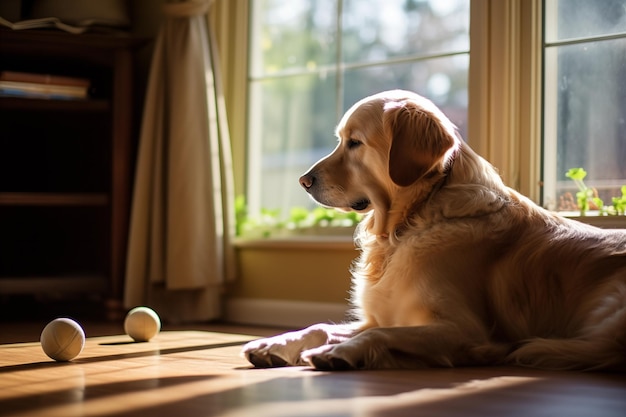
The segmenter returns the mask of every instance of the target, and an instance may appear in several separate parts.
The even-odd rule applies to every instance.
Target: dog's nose
[[[301,176],[299,180],[300,184],[304,189],[309,190],[313,185],[315,181],[315,177],[314,176],[309,174],[304,174],[306,175]]]

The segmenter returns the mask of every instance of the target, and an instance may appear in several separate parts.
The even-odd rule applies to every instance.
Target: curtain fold
[[[224,282],[234,277],[234,254],[230,242],[234,229],[232,166],[230,144],[223,97],[221,90],[218,57],[207,19],[211,0],[196,0],[164,4],[165,18],[157,38],[150,70],[141,129],[131,216],[125,287],[125,306],[151,305],[165,321],[175,322],[211,320],[221,315],[220,294]]]

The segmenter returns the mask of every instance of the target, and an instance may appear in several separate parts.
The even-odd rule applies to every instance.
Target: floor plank
[[[62,417],[85,416],[227,416],[231,417],[346,416],[539,416],[576,416],[622,417],[626,408],[626,377],[622,374],[541,372],[516,368],[482,368],[436,369],[416,371],[320,372],[302,367],[253,370],[239,354],[242,344],[258,336],[217,331],[165,330],[149,342],[135,343],[127,336],[121,334],[89,338],[81,355],[70,363],[56,363],[45,356],[38,342],[0,344],[0,415],[18,417],[31,416]]]

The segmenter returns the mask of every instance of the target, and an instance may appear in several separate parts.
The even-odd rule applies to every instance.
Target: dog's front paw
[[[347,349],[342,349],[342,343],[338,345],[327,345],[305,351],[301,354],[301,358],[316,369],[319,370],[350,370],[362,368],[364,367],[364,362],[359,360],[358,355],[348,353]]]
[[[250,342],[244,345],[242,353],[247,360],[256,367],[262,368],[277,367],[304,364],[300,359],[300,350],[298,349],[286,339],[280,336],[257,340]]]
[[[308,365],[301,357],[301,352],[307,349],[319,346],[325,344],[327,340],[327,335],[323,330],[315,328],[309,328],[300,331],[292,332],[268,338],[261,339],[249,342],[243,348],[242,353],[245,358],[256,367],[263,368],[289,366]]]
[[[319,370],[340,370],[363,369],[383,369],[398,368],[398,363],[394,357],[390,352],[379,331],[374,329],[370,329],[352,338],[336,344],[329,344],[304,351],[301,355],[302,359],[312,366]]]

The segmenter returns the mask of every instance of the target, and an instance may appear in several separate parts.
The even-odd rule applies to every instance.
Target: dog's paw
[[[260,368],[279,367],[304,364],[300,359],[300,351],[291,344],[285,339],[280,336],[257,340],[248,343],[243,347],[242,354],[248,361],[256,367]]]
[[[370,368],[372,365],[367,363],[363,354],[364,352],[355,346],[351,346],[349,342],[345,342],[334,345],[327,345],[305,351],[301,353],[301,358],[317,370],[331,370],[336,371],[362,369]]]
[[[351,338],[335,344],[328,344],[302,352],[301,358],[309,364],[319,370],[385,369],[391,369],[400,367],[398,359],[388,348],[388,344],[385,336],[387,330],[381,329],[369,329]]]
[[[248,361],[257,368],[279,367],[291,365],[293,364],[287,352],[283,349],[274,345],[268,345],[263,343],[255,346],[244,345],[243,354]]]
[[[256,367],[263,368],[289,366],[299,366],[308,364],[301,357],[301,352],[305,350],[325,344],[327,340],[327,336],[325,332],[319,329],[310,328],[299,331],[287,333],[273,337],[256,340],[248,343],[242,348],[242,355],[251,363]]]

